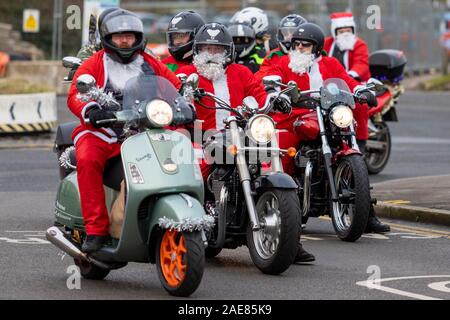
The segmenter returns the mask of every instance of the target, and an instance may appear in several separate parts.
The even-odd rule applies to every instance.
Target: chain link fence
[[[193,9],[207,16],[207,21],[213,21],[216,17],[218,22],[224,22],[228,16],[224,17],[225,13],[229,14],[247,6],[253,6],[261,8],[268,12],[272,33],[276,29],[276,25],[281,17],[290,13],[297,13],[303,15],[309,20],[322,26],[327,35],[330,35],[330,23],[329,14],[338,11],[349,11],[353,12],[357,26],[358,35],[366,41],[371,51],[390,48],[404,51],[408,59],[407,72],[414,72],[428,71],[432,69],[440,69],[442,65],[442,49],[440,43],[441,27],[446,9],[445,2],[436,0],[239,0],[230,0],[225,2],[220,0],[202,0],[197,2],[199,7]],[[380,14],[381,24],[380,28],[370,28],[374,18],[373,13],[378,10]],[[150,10],[151,3],[143,0],[122,0],[122,4],[127,5],[131,3],[140,4],[145,3]],[[186,1],[168,1],[172,10],[179,4],[179,10],[185,10],[181,7]]]
[[[440,69],[442,65],[442,49],[440,41],[443,19],[446,9],[445,3],[439,1],[427,0],[328,0],[273,1],[273,0],[258,1],[254,4],[249,3],[243,5],[259,5],[264,9],[277,9],[282,15],[295,12],[322,26],[327,35],[331,35],[329,14],[338,11],[352,11],[357,25],[358,35],[366,41],[371,52],[376,50],[390,48],[404,51],[408,59],[407,72],[426,72],[432,69]],[[379,12],[381,25],[374,28],[373,24]],[[282,12],[278,8],[285,8]]]

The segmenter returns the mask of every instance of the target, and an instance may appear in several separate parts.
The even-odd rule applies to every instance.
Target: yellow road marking
[[[398,224],[390,223],[391,227],[395,229],[402,230],[408,230],[416,232],[426,233],[431,234],[435,234],[445,236],[450,236],[450,232],[425,228],[413,227]]]
[[[427,235],[439,236],[443,237],[448,238],[450,239],[450,232],[446,231],[429,229],[427,228],[413,227],[405,225],[397,224],[393,223],[389,223],[392,229],[401,231],[410,232],[414,232],[418,234]],[[327,221],[331,221],[331,218],[327,216],[320,216],[319,219]]]
[[[387,200],[389,201],[384,201],[382,202],[393,204],[399,204],[397,205],[406,204],[410,204],[411,202],[412,201],[400,200]]]

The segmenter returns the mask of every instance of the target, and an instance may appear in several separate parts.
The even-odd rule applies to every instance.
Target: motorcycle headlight
[[[250,119],[248,126],[247,135],[253,140],[258,143],[262,144],[266,144],[270,142],[275,131],[275,125],[272,119],[265,115],[256,115]]]
[[[172,122],[173,118],[173,113],[172,109],[168,103],[162,100],[153,100],[146,105],[146,113],[147,117],[151,124],[157,127],[162,127],[168,125]]]
[[[330,114],[330,118],[331,120],[337,127],[342,128],[346,128],[350,126],[353,120],[353,114],[351,109],[348,106],[342,105],[341,105],[334,107]]]

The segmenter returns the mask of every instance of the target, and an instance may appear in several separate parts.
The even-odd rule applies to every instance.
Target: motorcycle
[[[405,55],[401,51],[393,50],[381,50],[372,53],[369,58],[369,65],[372,76],[382,82],[385,86],[377,92],[378,107],[369,109],[369,138],[367,142],[365,153],[367,167],[370,174],[378,174],[384,169],[388,162],[390,156],[392,143],[390,131],[387,122],[392,121],[398,122],[398,117],[395,107],[399,98],[404,92],[404,87],[400,84],[403,77],[403,72],[407,62]]]
[[[63,123],[58,126],[56,132],[56,137],[54,145],[53,150],[57,155],[57,159],[59,160],[64,152],[64,151],[73,146],[73,142],[71,136],[74,129],[79,125],[79,121],[70,121],[72,122]],[[82,60],[76,57],[69,56],[62,58],[62,64],[65,68],[69,69],[68,75],[64,77],[63,82],[65,84],[71,84],[75,73],[80,65],[82,64]],[[59,173],[60,179],[64,179],[72,170],[74,168],[69,167],[65,166],[59,166]],[[72,158],[73,162],[76,160]]]
[[[104,185],[107,209],[110,210],[121,189],[121,181],[125,181],[125,190],[123,219],[120,235],[98,251],[86,254],[80,250],[86,237],[83,218],[81,212],[75,158],[75,147],[68,147],[59,159],[69,173],[61,180],[55,202],[56,225],[45,231],[48,240],[73,258],[83,277],[87,279],[104,279],[111,270],[122,268],[129,262],[151,263],[156,265],[160,281],[167,292],[175,296],[190,296],[198,287],[203,276],[205,262],[204,249],[206,245],[205,230],[212,227],[214,221],[205,214],[203,207],[204,189],[199,166],[177,159],[171,150],[181,148],[193,156],[194,151],[190,140],[180,133],[162,128],[170,124],[175,125],[192,122],[194,117],[194,111],[167,79],[156,76],[140,76],[129,80],[124,89],[122,103],[118,103],[114,98],[98,89],[92,76],[85,74],[76,78],[80,101],[96,101],[101,105],[118,107],[114,118],[97,121],[112,123],[114,128],[123,128],[121,151],[119,156],[109,160],[104,172]],[[72,144],[62,139],[69,137],[68,127],[63,127],[58,134],[64,131],[64,135],[56,137],[66,145]]]
[[[294,159],[295,163],[295,172],[293,177],[299,187],[298,194],[302,209],[302,224],[306,224],[309,217],[317,217],[323,215],[331,216],[334,229],[339,238],[344,241],[353,242],[359,239],[364,232],[368,221],[371,200],[368,173],[366,166],[356,140],[353,122],[353,115],[352,111],[355,107],[355,98],[358,94],[353,95],[345,82],[341,79],[325,79],[321,90],[311,90],[299,92],[299,107],[312,110],[298,118],[294,125],[294,131],[298,138],[300,147]],[[280,82],[280,76],[267,76],[263,80],[266,87],[286,88],[279,92],[287,92],[293,89]],[[371,84],[366,88],[371,88],[375,84]],[[358,101],[363,102],[362,96]]]
[[[211,258],[219,254],[224,248],[233,249],[243,245],[247,245],[252,260],[256,267],[265,274],[279,274],[287,270],[293,262],[297,252],[300,231],[299,218],[300,206],[296,192],[297,186],[292,178],[283,172],[280,157],[281,152],[295,155],[295,149],[283,150],[279,149],[275,133],[275,124],[269,116],[260,113],[258,104],[253,97],[246,97],[240,107],[233,109],[229,104],[218,97],[197,87],[196,84],[187,95],[196,100],[199,106],[210,108],[202,104],[201,99],[213,99],[217,108],[230,112],[230,116],[224,120],[225,129],[216,131],[206,138],[203,148],[205,159],[212,167],[206,183],[208,196],[205,202],[205,211],[215,220],[215,227],[207,232],[208,246],[205,251],[206,257]],[[276,100],[274,95],[270,101]]]

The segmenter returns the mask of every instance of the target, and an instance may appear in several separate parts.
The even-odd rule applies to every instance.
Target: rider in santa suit
[[[107,160],[120,154],[120,145],[117,141],[121,133],[119,129],[111,128],[111,123],[96,124],[98,120],[113,119],[115,114],[111,110],[92,101],[87,103],[77,100],[76,79],[71,85],[68,96],[68,107],[80,120],[80,124],[74,131],[72,136],[76,149],[77,173],[82,213],[85,223],[87,237],[82,247],[83,252],[93,252],[101,248],[108,239],[109,224],[108,213],[105,203],[105,196],[103,186],[103,171]],[[97,84],[106,92],[111,92],[116,99],[120,102],[126,81],[140,75],[157,75],[166,78],[178,88],[182,85],[174,74],[162,63],[144,52],[145,46],[142,21],[134,14],[126,10],[118,9],[105,16],[101,26],[100,33],[102,45],[104,49],[97,52],[80,66],[75,74],[74,79],[83,74],[91,74],[95,79]],[[84,123],[89,118],[89,124]]]
[[[369,80],[370,76],[369,63],[369,53],[367,44],[355,35],[356,31],[356,25],[352,13],[346,12],[339,12],[330,15],[331,21],[331,32],[332,36],[325,39],[324,49],[330,57],[335,57],[342,65],[350,76],[359,81],[365,82]],[[368,110],[367,105],[360,105],[354,113],[354,116],[357,123],[356,132],[356,136],[361,152],[364,152],[365,147],[368,136]]]
[[[308,21],[301,16],[296,14],[291,14],[282,18],[280,22],[278,27],[276,39],[279,46],[268,53],[264,59],[259,70],[256,74],[257,78],[262,80],[265,75],[272,65],[278,62],[280,58],[288,54],[289,54],[292,36],[296,29],[302,24],[306,23]]]
[[[363,89],[358,81],[350,77],[342,65],[333,57],[322,56],[322,52],[324,43],[324,33],[320,27],[311,23],[305,23],[300,26],[294,34],[292,38],[291,50],[289,54],[280,58],[280,62],[276,64],[266,73],[269,75],[276,75],[280,76],[283,83],[287,83],[290,81],[295,81],[301,91],[320,89],[324,80],[331,78],[339,78],[344,80],[352,91],[364,96],[369,106],[376,106],[377,102],[375,95],[368,90]],[[277,129],[285,129],[288,131],[280,134],[280,148],[286,148],[298,145],[299,141],[294,131],[294,124],[299,116],[303,115],[310,112],[308,109],[294,108],[290,115],[283,113],[274,114],[273,118],[277,123]],[[387,232],[390,230],[389,226],[380,222],[375,215],[373,205],[371,205],[368,224],[365,232]],[[283,157],[283,167],[286,173],[293,173],[294,164],[291,158]],[[358,104],[356,109],[364,107],[364,105]]]
[[[171,71],[176,72],[178,68],[191,64],[193,57],[193,43],[195,35],[200,28],[206,23],[199,14],[193,11],[184,11],[174,16],[169,23],[168,30],[166,33],[168,48],[170,55],[161,61],[168,66]]]
[[[323,56],[322,53],[324,42],[324,34],[322,30],[318,25],[311,23],[306,23],[298,27],[291,39],[291,49],[288,55],[281,57],[278,62],[265,72],[268,75],[276,75],[280,76],[283,83],[287,83],[295,80],[300,90],[317,90],[321,88],[324,80],[331,78],[339,78],[344,80],[353,92],[362,87],[360,83],[348,75],[346,71],[335,58]],[[279,113],[274,116],[278,129],[286,129],[292,131],[294,122],[300,116],[310,111],[305,108],[295,108],[290,115]],[[292,173],[293,165],[292,159],[284,157],[285,172]],[[371,104],[376,104],[376,100],[373,94],[368,91],[365,92]],[[279,144],[292,143],[293,136],[288,142],[281,140]]]
[[[192,65],[179,68],[177,73],[183,73],[187,75],[194,73],[199,74],[199,87],[217,96],[224,101],[229,103],[233,109],[240,105],[245,97],[249,96],[253,96],[257,101],[260,106],[264,105],[267,95],[261,82],[257,80],[250,70],[246,67],[239,64],[233,63],[235,51],[232,36],[224,25],[215,23],[205,24],[198,32],[194,41],[194,57]],[[220,130],[224,128],[223,120],[230,116],[230,112],[225,110],[207,109],[199,104],[200,101],[205,107],[214,108],[215,102],[209,99],[202,98],[199,102],[196,102],[196,109],[197,119],[204,121],[202,128],[204,131],[209,130]],[[316,260],[313,255],[305,251],[299,242],[298,254],[294,262],[308,262]],[[208,177],[211,167],[203,160],[200,165],[204,179]],[[280,105],[286,105],[287,101],[280,101]]]

